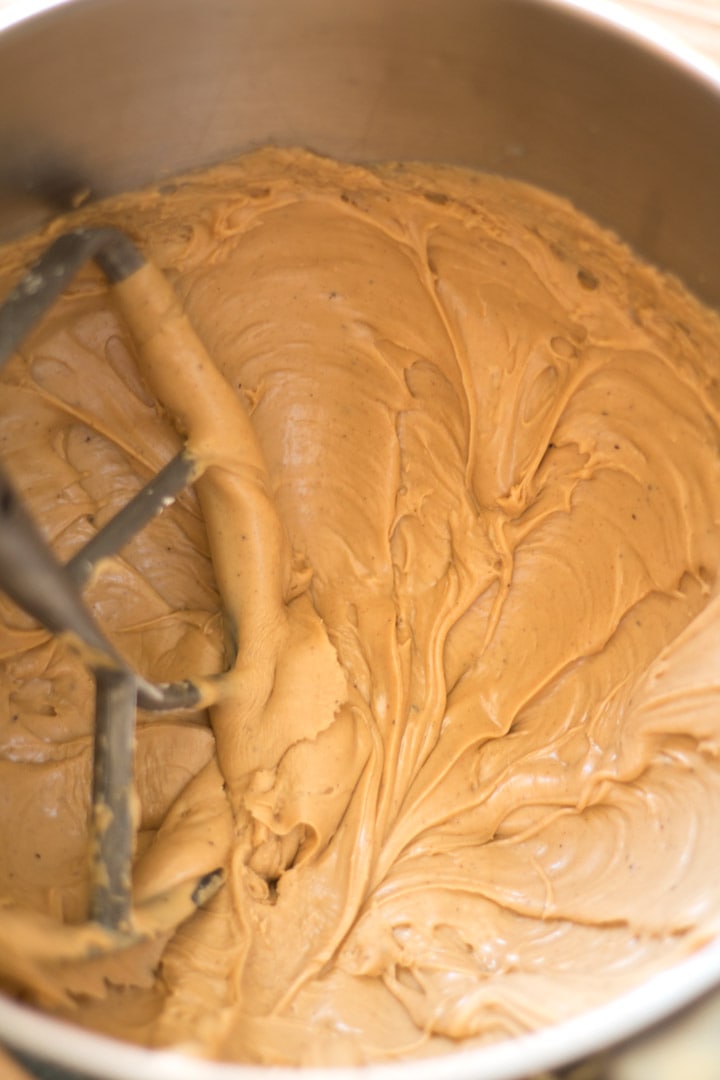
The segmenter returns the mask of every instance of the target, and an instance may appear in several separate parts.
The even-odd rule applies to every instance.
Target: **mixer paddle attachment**
[[[93,931],[79,948],[94,956],[174,929],[220,888],[224,877],[221,867],[133,909],[131,876],[135,829],[133,813],[133,762],[136,707],[157,711],[197,708],[209,704],[208,680],[155,684],[133,671],[110,643],[82,600],[81,587],[90,577],[98,561],[117,552],[202,471],[191,453],[185,448],[154,478],[64,566],[53,554],[4,469],[0,466],[0,586],[17,604],[52,633],[65,637],[79,650],[93,676],[96,685],[91,836],[91,891],[89,918]],[[87,228],[61,235],[41,256],[0,307],[0,369],[7,362],[21,341],[61,292],[67,282],[86,261],[92,257],[112,284],[120,283],[147,263],[126,234],[112,228]],[[61,927],[44,927],[56,956],[63,952]],[[78,942],[67,933],[65,950],[68,959],[77,959]]]

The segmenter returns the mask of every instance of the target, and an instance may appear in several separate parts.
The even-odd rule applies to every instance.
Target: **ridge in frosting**
[[[204,479],[104,565],[86,593],[97,617],[128,661],[156,681],[233,669],[221,698],[208,712],[138,718],[136,765],[140,818],[134,885],[140,899],[223,864],[228,884],[175,934],[109,958],[72,962],[57,956],[37,926],[83,924],[87,908],[92,689],[80,659],[0,597],[0,643],[5,671],[0,711],[0,985],[72,1021],[140,1043],[224,1059],[271,1064],[364,1063],[480,1045],[562,1020],[639,984],[718,934],[720,891],[711,874],[720,817],[720,434],[720,320],[567,203],[523,184],[453,168],[389,164],[365,170],[296,151],[263,150],[223,166],[80,212],[72,220],[120,225],[167,275],[222,378],[218,410],[208,425],[179,381],[189,370],[173,348],[153,376],[99,274],[87,268],[7,366],[0,396],[0,452],[58,554],[67,558],[181,448],[183,433],[209,464]],[[2,293],[66,220],[0,252]]]

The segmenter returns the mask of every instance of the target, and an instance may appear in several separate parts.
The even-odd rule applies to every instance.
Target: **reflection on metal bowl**
[[[695,292],[715,305],[720,302],[720,139],[720,82],[700,61],[659,39],[642,38],[601,7],[554,0],[304,0],[84,0],[66,0],[14,16],[10,4],[0,40],[0,236],[10,238],[87,198],[97,199],[265,144],[299,145],[346,160],[418,159],[467,165],[531,181],[568,197],[582,210],[616,230],[644,256],[679,275]],[[720,946],[713,946],[620,1000],[536,1035],[447,1058],[364,1070],[372,1078],[517,1078],[575,1061],[636,1035],[691,1003],[720,983]],[[0,999],[0,1038],[59,1066],[106,1078],[257,1080],[267,1074],[260,1068],[207,1064],[114,1043]],[[326,1080],[355,1074],[327,1068]],[[295,1070],[273,1070],[274,1077],[297,1077]]]

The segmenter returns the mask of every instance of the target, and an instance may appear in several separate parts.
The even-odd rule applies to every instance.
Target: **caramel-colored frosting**
[[[0,399],[0,453],[56,551],[66,559],[181,448],[184,436],[206,470],[201,480],[100,570],[85,594],[99,621],[127,661],[156,681],[229,672],[209,714],[139,715],[136,763],[140,818],[134,887],[137,905],[222,865],[227,884],[179,929],[117,953],[83,961],[62,943],[86,933],[93,685],[78,655],[0,599],[0,652],[4,665],[0,711],[0,978],[7,990],[90,1027],[136,1041],[224,1059],[270,1063],[361,1063],[482,1044],[564,1019],[638,984],[715,936],[719,927],[720,707],[720,319],[561,200],[518,183],[435,166],[352,168],[298,152],[268,150],[162,188],[115,200],[72,219],[121,225],[167,275],[217,370],[206,373],[140,315],[129,333],[138,295],[110,291],[94,269],[84,270],[6,368]],[[66,221],[0,254],[2,294]]]

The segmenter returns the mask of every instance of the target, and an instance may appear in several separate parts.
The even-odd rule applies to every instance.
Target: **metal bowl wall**
[[[700,296],[720,305],[720,77],[677,45],[637,33],[603,5],[558,0],[130,0],[36,0],[32,16],[26,3],[5,4],[0,15],[0,240],[25,232],[86,194],[97,198],[217,161],[262,144],[297,145],[349,160],[416,159],[462,164],[525,179],[569,197],[577,206],[616,230],[643,255],[678,274]],[[499,1046],[431,1061],[363,1070],[363,1080],[509,1079],[573,1060],[639,1032],[720,983],[720,946],[714,946],[636,992],[558,1027]],[[55,1063],[110,1080],[257,1080],[268,1075],[265,1069],[212,1065],[119,1045],[0,998],[0,1039]],[[354,1069],[317,1072],[325,1080],[358,1078]],[[295,1070],[273,1070],[273,1080],[298,1076]]]

